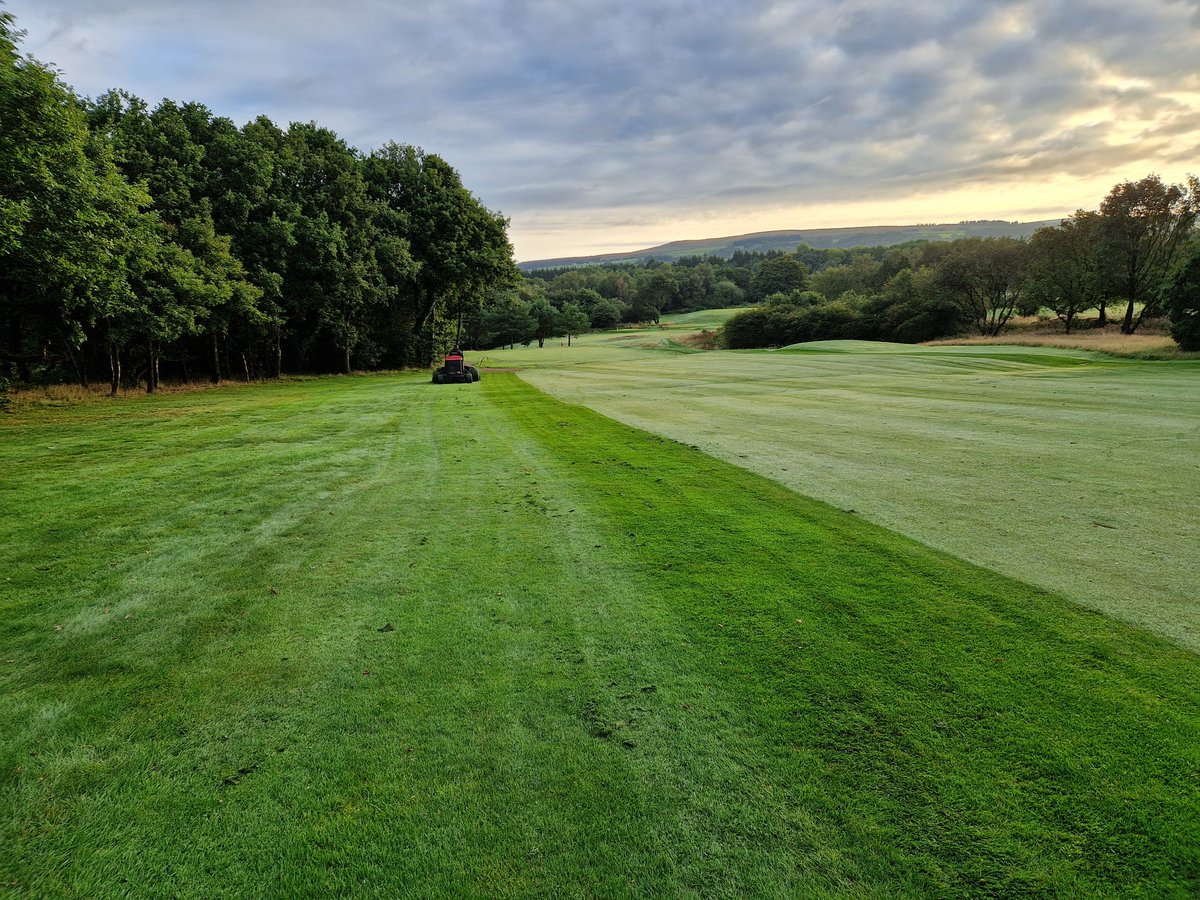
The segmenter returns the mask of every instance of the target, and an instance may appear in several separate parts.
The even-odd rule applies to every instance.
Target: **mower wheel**
[[[480,374],[477,368],[473,367],[467,367],[467,371],[471,379],[477,383],[480,379]]]

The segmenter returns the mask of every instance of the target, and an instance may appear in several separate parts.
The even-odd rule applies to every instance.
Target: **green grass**
[[[1050,594],[967,564],[704,454],[544,396],[510,376],[490,375],[480,385],[434,388],[419,376],[325,379],[28,412],[0,424],[0,557],[1,883],[16,896],[542,895],[1186,895],[1200,890],[1200,668],[1195,655]]]
[[[702,329],[714,330],[720,327],[732,316],[744,310],[741,308],[721,308],[700,310],[688,313],[676,314],[663,314],[662,321],[663,326],[685,329],[691,331]]]
[[[1198,361],[1145,362],[1080,350],[1003,346],[918,346],[851,341],[821,342],[782,351],[717,352],[682,356],[645,349],[629,351],[594,336],[557,356],[534,349],[489,354],[494,364],[518,367],[527,381],[568,401],[584,404],[618,420],[685,443],[969,561],[1068,596],[1077,602],[1150,629],[1193,650],[1200,650],[1200,604],[1193,581],[1200,566],[1200,523],[1194,500],[1200,495]]]

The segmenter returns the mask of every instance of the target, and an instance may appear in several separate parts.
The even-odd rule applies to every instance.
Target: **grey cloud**
[[[709,210],[771,202],[794,204],[886,196],[1116,167],[1145,158],[1176,164],[1178,139],[1199,127],[1195,109],[1163,95],[1175,90],[1200,88],[1195,65],[1200,45],[1196,6],[1165,1],[1069,0],[1055,4],[969,0],[856,3],[652,0],[619,4],[597,0],[448,0],[436,5],[219,0],[203,4],[173,0],[8,0],[19,25],[31,31],[26,49],[57,64],[84,94],[122,86],[148,98],[196,99],[241,122],[263,112],[281,122],[317,119],[365,150],[390,139],[419,144],[448,158],[487,204],[532,221],[617,221],[662,216],[667,209]],[[1118,122],[1068,126],[1077,113],[1111,107],[1115,119],[1153,121],[1152,129],[1138,145],[1120,141]]]

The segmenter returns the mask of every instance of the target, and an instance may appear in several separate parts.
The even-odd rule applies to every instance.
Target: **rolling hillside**
[[[728,257],[738,250],[763,252],[773,250],[791,251],[801,244],[819,248],[867,246],[886,246],[919,240],[950,240],[965,237],[1028,236],[1039,227],[1058,224],[1059,219],[1022,223],[996,220],[942,224],[928,224],[897,226],[869,226],[773,231],[706,239],[676,241],[645,249],[621,253],[536,260],[518,263],[521,269],[528,270],[618,262],[641,262],[651,259],[672,260],[680,257],[699,254]]]

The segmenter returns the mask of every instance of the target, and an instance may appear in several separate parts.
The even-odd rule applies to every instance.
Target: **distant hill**
[[[802,243],[820,249],[840,247],[886,246],[919,240],[949,240],[966,237],[1030,236],[1038,227],[1060,224],[1060,218],[1027,223],[987,220],[946,224],[930,224],[895,226],[866,226],[760,232],[735,236],[695,240],[676,241],[643,250],[587,256],[535,260],[518,263],[521,269],[526,270],[618,262],[644,262],[651,259],[670,261],[684,256],[701,255],[729,257],[737,250],[763,252],[774,250],[792,252]]]

